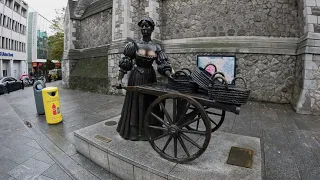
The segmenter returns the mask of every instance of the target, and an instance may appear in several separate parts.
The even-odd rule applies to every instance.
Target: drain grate
[[[108,121],[104,124],[107,126],[113,126],[117,124],[117,122],[115,121]]]
[[[30,128],[32,128],[32,124],[28,121],[23,122],[26,124],[24,125],[26,125]]]
[[[112,141],[111,139],[105,137],[100,135],[96,135],[95,138],[104,142],[108,143]]]
[[[254,154],[253,150],[236,147],[231,147],[229,155],[227,162],[227,164],[243,167],[248,168],[252,168],[253,160],[253,154]]]

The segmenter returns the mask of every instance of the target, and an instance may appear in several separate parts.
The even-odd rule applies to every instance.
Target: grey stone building
[[[154,19],[156,23],[153,39],[162,44],[175,69],[187,67],[192,69],[196,67],[196,55],[210,54],[217,55],[234,55],[237,59],[237,75],[245,77],[252,92],[251,99],[262,101],[280,103],[290,103],[301,114],[320,114],[320,0],[248,0],[244,1],[234,0],[69,0],[65,18],[65,47],[63,63],[63,83],[70,88],[78,88],[107,93],[117,93],[109,86],[116,81],[118,70],[118,63],[127,38],[139,38],[140,34],[138,29],[137,22],[141,17],[148,16]]]

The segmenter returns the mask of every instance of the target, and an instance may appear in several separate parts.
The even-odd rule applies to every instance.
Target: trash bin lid
[[[44,87],[43,88],[42,84],[37,84],[35,87],[36,90],[42,90]]]
[[[42,91],[49,92],[54,92],[58,91],[58,88],[56,87],[49,87],[42,89]]]

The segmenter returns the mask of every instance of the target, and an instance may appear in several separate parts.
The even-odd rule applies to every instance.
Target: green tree
[[[52,20],[53,24],[50,27],[54,34],[48,38],[48,60],[57,60],[61,61],[63,55],[64,47],[64,35],[63,22],[64,18],[65,8],[60,8],[62,9],[56,9],[56,16],[54,20]]]

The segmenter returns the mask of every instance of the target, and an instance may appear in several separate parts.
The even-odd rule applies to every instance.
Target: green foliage
[[[56,16],[54,20],[52,20],[53,24],[49,27],[54,31],[54,35],[50,36],[48,40],[48,45],[49,49],[48,60],[57,60],[61,61],[63,55],[64,47],[64,35],[63,22],[64,18],[65,8],[61,8],[63,9],[56,10]]]
[[[54,35],[49,37],[48,41],[49,51],[49,55],[48,59],[51,60],[57,60],[61,61],[63,55],[64,47],[64,33],[62,32],[58,32]]]

